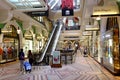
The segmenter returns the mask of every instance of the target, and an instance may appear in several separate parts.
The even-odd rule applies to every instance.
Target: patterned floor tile
[[[102,67],[91,58],[89,57],[84,57],[78,53],[75,59],[75,63],[72,64],[62,65],[62,68],[52,68],[49,66],[32,66],[32,72],[30,73],[25,73],[25,71],[20,71],[19,66],[19,62],[17,61],[13,63],[7,64],[3,64],[5,65],[0,66],[0,80],[120,80],[120,77],[116,77],[111,74],[105,69]]]

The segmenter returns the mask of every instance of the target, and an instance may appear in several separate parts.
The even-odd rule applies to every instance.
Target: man
[[[24,62],[25,56],[22,48],[21,51],[19,53],[18,58],[19,56],[20,66],[20,67],[21,72],[24,68]]]

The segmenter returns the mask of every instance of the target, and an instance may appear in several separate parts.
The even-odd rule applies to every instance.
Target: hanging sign
[[[49,13],[48,10],[46,11],[37,11],[27,12],[28,15],[33,16],[48,16]]]
[[[62,2],[62,16],[72,16],[74,12],[73,9],[73,0],[61,0]]]

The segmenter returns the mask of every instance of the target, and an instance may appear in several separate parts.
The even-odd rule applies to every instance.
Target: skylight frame
[[[44,7],[42,3],[38,0],[8,0],[8,2],[9,2],[14,5],[16,5],[14,6],[18,9],[24,9],[29,8],[27,9],[32,8],[39,8]]]

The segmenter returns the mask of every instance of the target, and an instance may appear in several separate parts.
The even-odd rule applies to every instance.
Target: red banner
[[[62,0],[62,16],[69,16],[73,15],[73,0]]]
[[[62,0],[62,10],[64,8],[73,9],[73,0]]]

